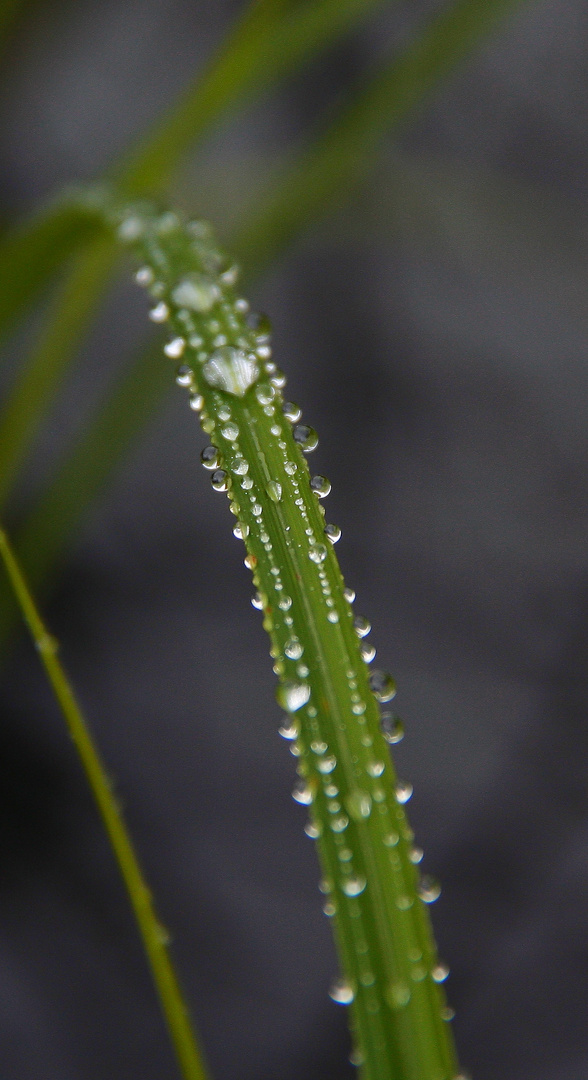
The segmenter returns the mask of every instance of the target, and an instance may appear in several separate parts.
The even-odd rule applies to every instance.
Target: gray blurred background
[[[588,610],[587,404],[588,8],[581,0],[528,0],[383,148],[363,189],[284,257],[249,295],[274,321],[276,358],[289,375],[288,391],[322,439],[312,463],[333,481],[327,516],[344,530],[338,553],[361,612],[371,619],[380,662],[395,673],[408,736],[395,754],[400,774],[415,784],[409,815],[425,854],[424,865],[445,887],[433,914],[440,950],[453,969],[447,985],[463,1065],[478,1080],[581,1080],[588,1075],[588,743],[586,666]],[[268,649],[224,500],[213,492],[197,461],[203,438],[181,392],[171,385],[168,399],[86,526],[47,614],[124,804],[217,1080],[350,1080],[345,1011],[326,996],[337,964],[317,889],[318,867],[302,809],[289,798],[295,766],[278,734]],[[0,1077],[10,1080],[172,1080],[176,1072],[125,896],[73,751],[30,646],[23,640],[4,679],[0,758]],[[16,29],[3,61],[0,113],[0,214],[14,220],[68,181],[90,180],[167,106],[224,37],[243,3],[176,0],[37,1]],[[180,206],[214,219],[222,236],[259,197],[278,159],[301,141],[313,118],[386,52],[403,43],[438,2],[388,4],[353,37],[211,137],[175,188]],[[21,496],[24,507],[145,333],[145,297],[127,282],[113,292],[27,468]],[[6,393],[20,354],[11,347],[1,378]]]

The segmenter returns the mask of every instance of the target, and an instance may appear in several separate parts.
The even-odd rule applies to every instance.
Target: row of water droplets
[[[327,814],[313,817],[304,828],[315,839],[322,833],[321,817],[328,821],[339,870],[338,891],[331,880],[324,879],[320,886],[326,897],[323,909],[328,916],[336,915],[340,892],[351,918],[361,922],[361,909],[356,900],[368,888],[365,874],[356,871],[352,847],[345,841],[350,819],[364,823],[375,807],[388,820],[383,842],[389,848],[391,865],[400,872],[400,858],[394,851],[400,839],[413,840],[402,808],[413,792],[410,783],[396,784],[397,821],[390,827],[390,809],[379,781],[387,762],[371,756],[364,767],[369,779],[369,791],[354,785],[343,802],[337,782],[337,759],[323,736],[318,710],[313,702],[300,634],[296,632],[291,597],[285,590],[259,491],[239,441],[240,429],[233,417],[230,400],[244,398],[253,388],[257,405],[271,421],[270,431],[282,455],[283,475],[278,478],[266,477],[265,494],[274,505],[282,501],[284,483],[289,485],[304,526],[308,558],[316,570],[328,623],[335,627],[340,617],[326,565],[329,546],[342,536],[338,526],[323,523],[320,534],[310,518],[301,485],[308,482],[305,469],[292,457],[283,425],[291,424],[294,441],[304,454],[314,450],[318,442],[315,430],[302,423],[299,407],[281,398],[285,379],[271,359],[270,327],[266,317],[250,314],[248,302],[232,293],[239,273],[236,266],[226,266],[205,222],[191,222],[187,227],[190,247],[200,268],[188,270],[173,282],[168,245],[181,231],[181,221],[172,213],[146,222],[144,215],[131,212],[119,222],[119,237],[129,243],[139,245],[148,258],[135,277],[154,299],[149,318],[156,323],[171,323],[175,331],[163,349],[168,358],[182,361],[176,372],[176,382],[189,390],[191,407],[200,413],[202,426],[220,445],[211,445],[202,452],[202,465],[211,470],[214,489],[229,492],[232,511],[238,519],[233,533],[246,543],[253,529],[263,549],[277,603],[269,604],[267,591],[255,595],[253,605],[265,611],[264,625],[273,637],[274,671],[282,678],[276,696],[289,715],[280,730],[298,759],[301,778],[292,795],[299,802],[309,806],[319,792]],[[361,927],[355,937],[360,960],[359,977],[370,1010],[379,1009],[378,995],[368,993],[375,980],[369,964],[367,944]],[[344,594],[358,639],[361,659],[370,665],[376,650],[366,639],[371,627],[365,618],[352,616],[353,591],[346,588]],[[369,675],[370,689],[379,702],[388,703],[395,695],[395,684],[390,674],[377,669]],[[365,724],[366,705],[358,688],[357,671],[347,668],[351,715],[360,726]],[[428,975],[436,982],[443,982],[449,970],[438,961],[428,972],[418,951],[413,951],[412,980],[417,983]],[[355,999],[357,985],[343,977],[334,981],[330,991],[333,1001],[348,1005]],[[387,989],[387,1001],[392,1009],[402,1009],[410,1001],[410,986],[394,980]],[[399,719],[385,710],[381,717],[381,733],[389,743],[399,742],[403,734]],[[439,886],[430,878],[421,879],[419,893],[428,904],[439,896]],[[319,500],[329,494],[330,482],[319,474],[310,480],[310,489]],[[249,549],[245,562],[260,585],[256,555]],[[399,910],[408,909],[413,901],[400,890],[395,900]],[[410,858],[416,865],[423,856],[419,848],[411,847]],[[366,726],[361,742],[370,750],[373,741]],[[282,649],[276,643],[281,622],[285,637]],[[357,1048],[352,1059],[360,1065],[362,1054]],[[453,1012],[445,1007],[443,1019],[450,1019]],[[304,714],[304,736],[299,718]]]

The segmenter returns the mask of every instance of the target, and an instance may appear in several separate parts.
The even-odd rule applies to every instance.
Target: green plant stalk
[[[310,481],[305,455],[317,442],[313,430],[291,423],[284,411],[281,390],[285,381],[272,360],[267,326],[252,327],[245,318],[248,305],[233,292],[236,269],[225,263],[205,222],[184,225],[174,213],[159,215],[143,204],[112,214],[119,233],[142,264],[136,279],[148,288],[155,302],[151,318],[169,325],[171,337],[163,352],[181,362],[176,380],[190,390],[190,401],[212,443],[204,461],[212,470],[212,486],[228,492],[237,536],[244,538],[271,648],[278,683],[277,698],[287,714],[281,733],[292,740],[300,778],[293,797],[310,808],[309,834],[317,837],[329,915],[333,915],[342,973],[330,992],[335,1001],[351,1005],[351,1023],[362,1080],[455,1080],[457,1067],[442,988],[447,969],[439,963],[422,897],[436,898],[437,888],[420,882],[412,857],[412,834],[404,812],[407,790],[398,786],[381,726],[378,701],[390,701],[396,689],[388,673],[369,671],[359,639],[367,628],[355,618],[330,539],[337,539],[337,530],[327,525],[316,493],[330,487],[323,477]]]
[[[353,185],[363,178],[371,165],[374,153],[383,135],[399,126],[437,84],[453,70],[520,0],[459,0],[442,11],[398,57],[384,65],[350,100],[327,129],[318,133],[314,141],[277,180],[273,191],[260,193],[261,211],[251,214],[246,225],[230,240],[230,245],[250,273],[261,273],[303,228],[308,229],[327,207],[337,207]]]
[[[117,256],[116,248],[110,237],[105,236],[80,254],[59,292],[48,327],[43,330],[39,341],[16,383],[0,416],[0,507],[4,504],[16,476],[35,438],[39,424],[84,336],[112,272]]]
[[[156,916],[149,889],[144,878],[102,762],[66,674],[57,656],[58,643],[45,627],[4,530],[0,527],[0,554],[23,617],[29,629],[86,774],[130,899],[182,1076],[186,1080],[206,1080],[207,1075],[188,1016],[188,1011],[165,943],[166,933]]]

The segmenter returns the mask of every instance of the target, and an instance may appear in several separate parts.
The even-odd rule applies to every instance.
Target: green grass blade
[[[49,325],[42,334],[39,343],[19,377],[0,416],[0,506],[4,503],[17,473],[31,446],[39,424],[62,379],[66,369],[76,352],[98,305],[103,290],[111,274],[118,253],[111,238],[103,236],[79,256],[61,288]]]
[[[341,965],[341,977],[332,988],[333,1000],[350,1006],[355,1047],[362,1060],[362,1080],[455,1080],[458,1069],[442,989],[445,970],[439,964],[423,899],[433,899],[437,891],[420,883],[412,857],[412,837],[380,720],[378,701],[389,701],[396,691],[391,675],[370,671],[359,641],[370,628],[355,620],[331,541],[338,533],[327,526],[318,497],[331,487],[323,477],[310,478],[304,454],[316,446],[316,434],[302,425],[294,427],[282,409],[284,380],[271,359],[268,330],[251,328],[245,317],[247,306],[234,292],[234,271],[226,272],[208,226],[201,222],[186,228],[175,215],[150,213],[143,207],[125,212],[135,226],[131,249],[144,268],[139,278],[157,302],[160,321],[168,322],[170,338],[164,352],[182,363],[176,377],[187,389],[211,443],[208,463],[214,488],[228,492],[238,534],[244,539],[278,677],[277,700],[287,713],[282,734],[296,741],[299,780],[293,797],[310,807],[312,834],[316,836]]]
[[[349,190],[368,170],[381,137],[404,121],[434,87],[456,67],[519,0],[458,0],[442,12],[405,51],[380,70],[351,101],[327,130],[319,134],[314,145],[310,146],[277,182],[274,190],[262,195],[262,208],[230,241],[249,273],[261,273],[283,249],[328,209],[338,204]]]
[[[16,321],[27,309],[45,283],[51,279],[56,271],[75,249],[85,243],[101,229],[101,218],[76,196],[67,196],[39,212],[26,222],[0,239],[0,338],[4,337]]]
[[[133,194],[151,193],[165,185],[181,158],[195,141],[223,114],[242,105],[263,91],[267,90],[347,32],[373,9],[382,4],[382,0],[261,0],[247,8],[243,18],[202,77],[191,87],[183,98],[115,172],[118,190]]]
[[[64,669],[57,656],[57,642],[47,631],[4,531],[0,527],[0,554],[23,617],[38,651],[49,681],[79,756],[99,811],[128,894],[163,1011],[182,1077],[186,1080],[206,1080],[206,1073],[198,1046],[188,1018],[188,1011],[165,942],[165,932],[156,916],[150,893],[98,751]]]

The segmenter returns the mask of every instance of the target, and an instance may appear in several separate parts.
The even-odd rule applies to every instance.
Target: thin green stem
[[[180,1069],[183,1080],[206,1080],[207,1075],[188,1016],[188,1012],[165,942],[165,932],[157,918],[149,889],[145,881],[129,835],[118,808],[104,767],[66,674],[57,656],[58,644],[45,627],[4,530],[0,527],[0,554],[22,613],[36,647],[78,753],[107,833],[129,896]]]

